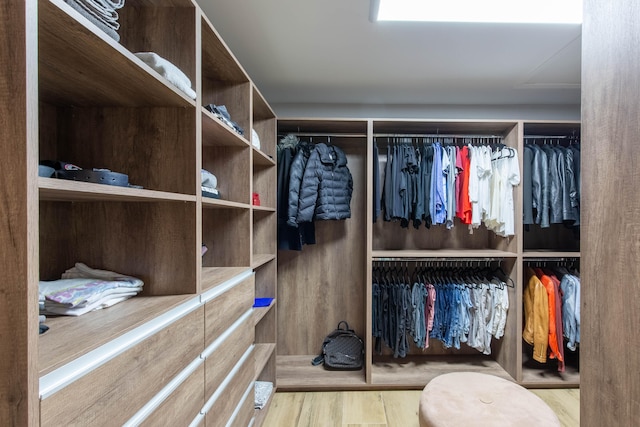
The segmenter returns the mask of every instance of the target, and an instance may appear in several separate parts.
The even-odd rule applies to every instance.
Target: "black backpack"
[[[317,357],[312,360],[312,365],[318,365],[324,363],[325,369],[336,370],[360,370],[363,366],[364,343],[349,326],[346,321],[341,321],[335,330],[324,339],[321,352]],[[344,323],[344,329],[340,328]]]

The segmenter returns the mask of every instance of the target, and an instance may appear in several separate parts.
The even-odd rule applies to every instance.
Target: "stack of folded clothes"
[[[124,6],[125,0],[63,0],[81,14],[105,33],[118,42],[120,41],[120,37],[117,31],[120,26],[118,21],[119,17],[117,10]]]
[[[142,280],[110,271],[93,269],[82,263],[76,263],[75,266],[63,273],[60,280],[39,282],[39,294],[40,314],[47,314],[77,316],[96,310],[108,307],[128,299],[142,291],[143,285]]]
[[[203,196],[208,197],[219,199],[220,195],[217,186],[217,177],[209,171],[202,169],[201,172],[201,190]]]
[[[216,116],[217,118],[230,127],[237,133],[240,135],[244,135],[244,129],[237,124],[236,122],[232,121],[227,109],[225,105],[220,105],[210,104],[205,106],[205,108]]]
[[[196,99],[196,94],[192,87],[191,81],[184,72],[168,60],[153,52],[139,52],[134,54],[152,68],[176,87],[192,99]]]

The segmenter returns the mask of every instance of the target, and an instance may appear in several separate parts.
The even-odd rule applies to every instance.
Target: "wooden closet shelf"
[[[256,378],[261,374],[268,361],[275,351],[276,346],[275,343],[257,343],[254,350],[255,364],[255,372]]]
[[[212,209],[249,209],[250,205],[248,204],[221,199],[218,199],[206,197],[202,197],[202,202],[203,208]]]
[[[120,201],[143,202],[173,201],[180,202],[196,202],[196,195],[190,195],[150,190],[82,182],[52,178],[38,177],[39,196],[41,200],[56,201]]]
[[[502,368],[498,362],[487,356],[480,354],[467,356],[411,356],[401,359],[386,358],[374,359],[372,366],[372,385],[387,388],[412,388],[421,389],[432,379],[441,374],[453,372],[474,372],[490,374],[513,381],[512,377]]]
[[[258,206],[252,205],[254,212],[259,213],[275,213],[276,211],[276,209],[272,207],[264,206]]]
[[[253,161],[254,165],[265,166],[275,166],[276,164],[276,160],[270,157],[259,149],[255,147],[253,147]]]
[[[522,371],[523,376],[520,384],[525,387],[530,388],[576,388],[580,386],[580,372],[574,367],[567,365],[563,373],[546,370],[541,370],[524,367]]]
[[[269,306],[263,307],[254,307],[253,310],[253,315],[254,325],[257,325],[261,320],[272,308],[275,305],[276,301],[275,298],[270,304]]]
[[[366,388],[365,373],[364,369],[357,371],[333,371],[327,370],[322,366],[315,366],[311,365],[311,360],[318,355],[302,355],[284,356],[278,355],[276,359],[278,380],[278,390],[295,390],[299,391],[314,390],[357,390]]]
[[[202,292],[208,291],[242,273],[250,269],[247,267],[203,267],[201,275]]]
[[[129,107],[156,106],[195,107],[195,101],[188,97],[136,57],[123,46],[109,37],[61,0],[39,1],[39,89],[42,100],[58,105],[89,106],[125,106]]]
[[[203,146],[224,146],[246,148],[250,148],[250,143],[244,137],[236,132],[217,118],[214,114],[202,107],[202,129],[203,135],[202,142]]]
[[[275,259],[276,255],[274,254],[254,254],[253,256],[251,268],[255,269],[260,267],[265,264]]]

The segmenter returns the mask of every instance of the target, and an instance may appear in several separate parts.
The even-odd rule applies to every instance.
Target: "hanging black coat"
[[[336,146],[319,143],[314,148],[306,165],[300,189],[300,193],[297,223],[315,220],[336,220],[350,218],[350,203],[352,195],[353,185],[352,176],[347,166],[347,158],[343,151]]]

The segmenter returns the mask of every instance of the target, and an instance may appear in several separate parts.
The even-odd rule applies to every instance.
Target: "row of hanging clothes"
[[[509,287],[514,287],[513,281],[493,262],[476,261],[469,262],[479,264],[475,267],[465,266],[457,259],[454,263],[443,261],[424,261],[410,267],[408,262],[403,266],[393,262],[374,262],[372,290],[372,333],[375,340],[375,350],[382,355],[383,345],[392,350],[394,357],[406,357],[410,350],[410,341],[419,349],[426,350],[430,345],[430,339],[439,340],[445,348],[460,349],[462,343],[487,355],[491,353],[491,340],[503,337],[509,305]]]
[[[520,181],[519,164],[517,150],[504,145],[502,137],[425,136],[421,137],[375,137],[374,142],[373,169],[374,173],[373,186],[374,197],[373,216],[374,223],[381,214],[384,221],[398,221],[403,228],[408,228],[411,223],[417,230],[422,223],[428,228],[432,225],[443,225],[450,229],[455,226],[456,218],[463,224],[468,225],[470,233],[482,224],[500,236],[510,236],[515,235],[513,189]],[[386,148],[382,154],[378,148],[378,143],[386,143]]]
[[[342,149],[331,143],[331,136],[325,136],[314,144],[312,136],[302,142],[298,136],[290,134],[281,138],[277,145],[277,164],[278,250],[302,250],[303,245],[316,243],[315,227],[314,220],[343,220],[351,217],[350,203],[353,189],[353,179],[347,164],[347,157]]]
[[[525,342],[532,346],[532,359],[540,363],[547,363],[548,359],[557,360],[557,369],[560,373],[565,371],[565,349],[572,352],[577,351],[580,343],[580,277],[576,265],[576,260],[563,259],[560,260],[528,261],[525,270],[525,286],[523,298],[525,319],[524,323],[523,338]]]
[[[578,137],[552,136],[525,136],[525,141],[523,157],[523,222],[527,231],[530,224],[537,224],[544,229],[553,224],[563,224],[570,227],[577,227],[580,223],[580,197],[581,193],[580,176],[580,143]]]

